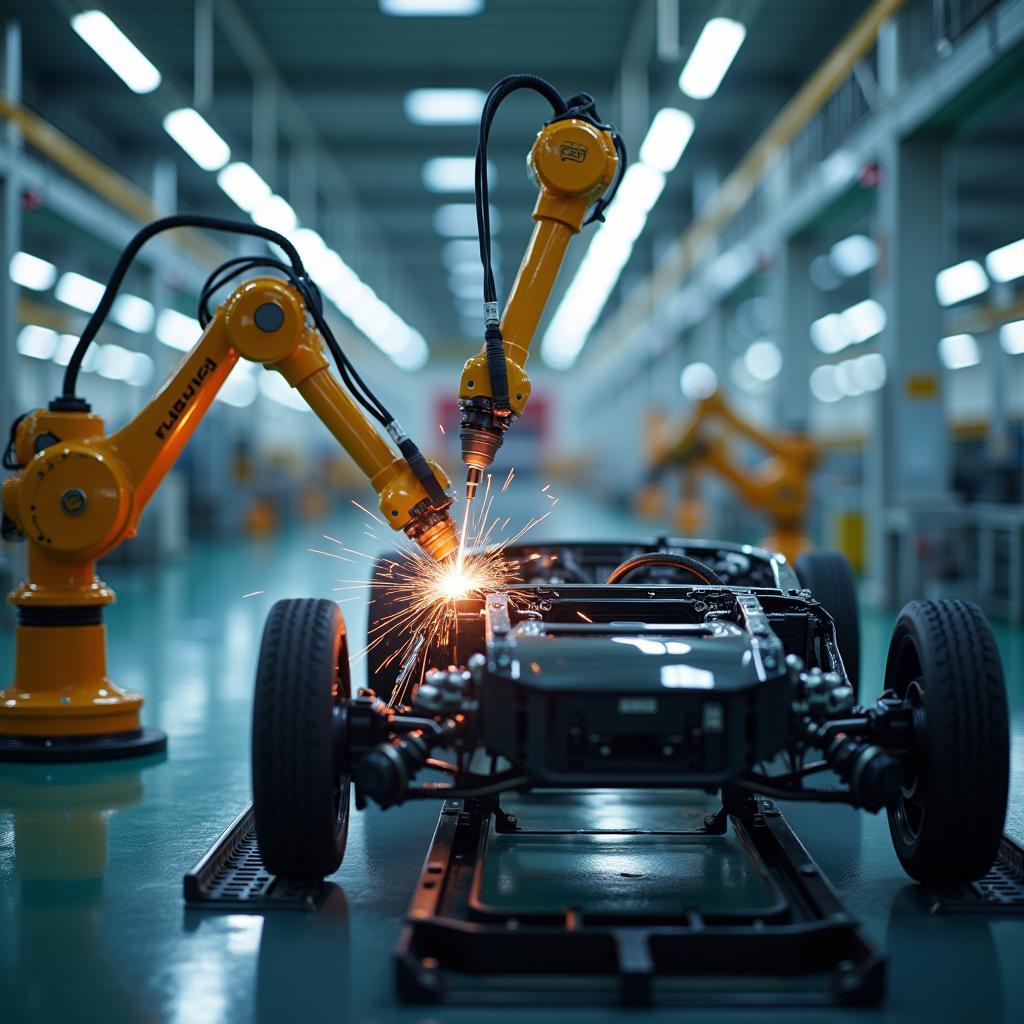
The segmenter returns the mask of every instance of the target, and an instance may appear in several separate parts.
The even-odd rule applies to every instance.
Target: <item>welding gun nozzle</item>
[[[472,466],[467,468],[466,487],[466,496],[467,500],[472,500],[475,496],[477,488],[482,479],[483,471],[480,467]]]

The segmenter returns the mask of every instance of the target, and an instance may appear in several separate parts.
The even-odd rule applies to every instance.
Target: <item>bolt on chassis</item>
[[[662,538],[652,544],[572,543],[509,548],[523,582],[458,602],[456,639],[444,647],[424,643],[404,666],[387,667],[385,651],[369,652],[369,688],[351,694],[345,626],[337,603],[313,599],[279,601],[269,613],[259,654],[253,722],[253,782],[256,831],[266,869],[285,877],[315,880],[336,871],[344,855],[351,793],[358,809],[371,800],[385,808],[421,799],[479,801],[492,812],[501,832],[517,827],[498,803],[503,792],[548,788],[692,789],[721,794],[722,810],[704,820],[709,834],[725,832],[727,817],[756,796],[847,804],[874,812],[886,809],[896,855],[911,877],[935,885],[979,878],[995,860],[1005,818],[1009,756],[1007,700],[997,644],[980,609],[962,600],[915,601],[903,608],[892,634],[880,696],[860,702],[856,597],[849,565],[836,552],[808,552],[791,565],[779,554],[746,545]],[[380,585],[370,606],[371,623],[392,613],[390,594]],[[393,707],[377,697],[391,694],[403,675],[416,677]],[[417,782],[419,773],[447,774],[448,782]]]

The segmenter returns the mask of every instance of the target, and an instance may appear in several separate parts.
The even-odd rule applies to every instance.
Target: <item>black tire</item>
[[[903,609],[894,629],[886,665],[885,688],[921,706],[922,724],[899,802],[887,812],[895,851],[907,873],[920,882],[941,884],[978,879],[989,870],[997,854],[1005,820],[1009,775],[1009,740],[1008,707],[1002,668],[995,639],[981,610],[967,601],[913,601]]]
[[[848,560],[841,553],[829,550],[806,551],[797,557],[793,567],[802,586],[810,590],[815,599],[824,607],[835,623],[837,642],[846,672],[858,700],[860,692],[860,625],[855,576]]]
[[[346,630],[340,610],[333,601],[312,599],[278,600],[266,620],[259,656],[254,701],[252,741],[252,776],[255,825],[263,862],[270,872],[289,878],[309,881],[322,879],[340,867],[347,838],[350,788],[349,774],[339,768],[337,736],[350,692]]]

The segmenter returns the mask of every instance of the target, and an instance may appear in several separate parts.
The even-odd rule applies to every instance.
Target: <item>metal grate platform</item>
[[[1008,836],[1003,836],[996,862],[991,870],[982,878],[974,882],[947,888],[929,888],[929,911],[933,914],[955,913],[1024,914],[1024,847]]]
[[[202,858],[182,879],[186,904],[207,909],[261,912],[270,908],[311,911],[318,908],[328,887],[322,884],[313,886],[290,882],[270,874],[263,865],[256,836],[251,804],[242,811]]]

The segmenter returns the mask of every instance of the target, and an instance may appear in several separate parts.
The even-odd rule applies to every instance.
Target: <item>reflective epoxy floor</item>
[[[367,551],[361,515],[353,514],[265,543],[195,544],[188,559],[159,568],[112,568],[103,574],[120,596],[109,616],[111,676],[146,695],[145,721],[171,737],[167,757],[117,765],[0,768],[0,1021],[267,1021],[438,1022],[523,1021],[528,1012],[401,1007],[392,994],[390,955],[438,813],[428,804],[353,815],[346,860],[325,907],[316,915],[283,912],[262,916],[185,912],[180,878],[248,801],[249,716],[253,670],[263,618],[274,599],[290,596],[332,596],[331,587],[359,568],[309,553],[325,531]],[[787,818],[871,934],[889,953],[889,997],[880,1011],[692,1013],[689,1020],[1019,1021],[1024,1018],[1024,919],[931,919],[892,853],[885,821],[841,807],[788,807]],[[572,850],[575,885],[615,876],[623,898],[657,899],[673,881],[655,843],[617,860],[608,850]],[[496,902],[549,898],[561,867],[557,843],[546,843],[530,854],[531,879],[516,869],[516,849],[498,849],[488,895]],[[701,889],[709,900],[758,899],[757,885],[727,848],[720,857],[676,853],[673,866],[690,892]],[[1024,839],[1024,630],[998,631],[1014,712],[1014,777],[1009,832]],[[546,536],[585,538],[646,536],[651,530],[567,496],[544,527]],[[864,644],[866,671],[880,674],[892,616],[866,613]],[[613,1006],[606,1012],[528,1011],[533,1022],[622,1020],[626,1014]],[[598,806],[606,821],[629,815],[630,797],[602,796]],[[353,635],[362,637],[366,620],[362,599],[342,604]],[[10,673],[13,633],[0,629],[0,665]],[[636,1018],[666,1020],[682,1014],[643,1011]],[[647,876],[646,889],[628,886],[627,874]],[[532,500],[519,499],[523,516],[535,513]]]

